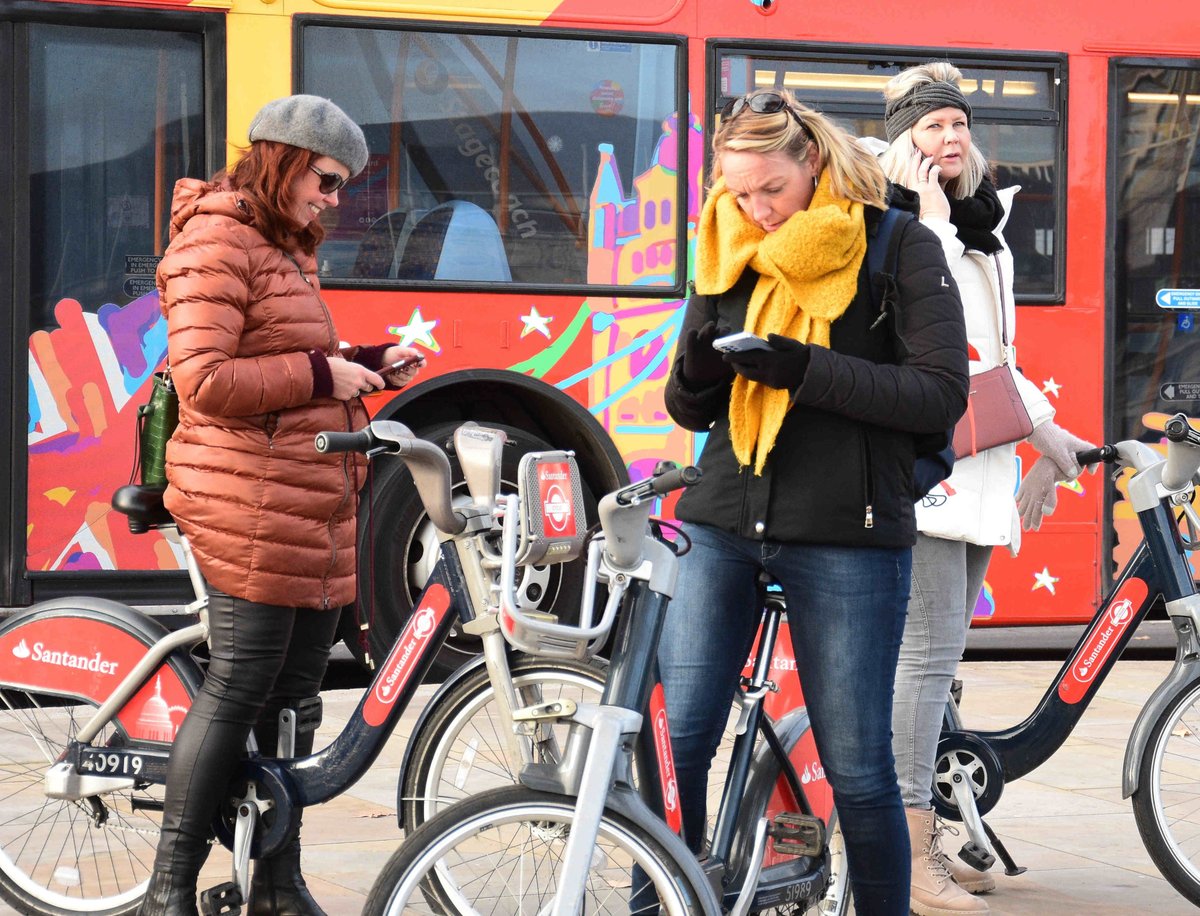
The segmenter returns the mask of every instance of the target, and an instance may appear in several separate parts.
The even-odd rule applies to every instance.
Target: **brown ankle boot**
[[[988,914],[989,908],[985,901],[976,898],[955,883],[943,863],[939,835],[935,827],[933,809],[905,808],[912,853],[912,877],[910,905],[912,912],[922,916],[961,916],[965,914]]]

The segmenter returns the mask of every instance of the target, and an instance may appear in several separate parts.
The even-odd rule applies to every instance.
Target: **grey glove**
[[[1016,500],[1023,530],[1039,530],[1043,517],[1053,513],[1057,503],[1057,481],[1071,479],[1063,476],[1054,460],[1045,455],[1038,459],[1024,476],[1017,491]]]
[[[1052,460],[1060,473],[1060,480],[1074,480],[1084,471],[1076,459],[1075,454],[1080,451],[1095,448],[1093,444],[1079,438],[1050,421],[1037,427],[1029,436],[1028,441],[1041,455]]]

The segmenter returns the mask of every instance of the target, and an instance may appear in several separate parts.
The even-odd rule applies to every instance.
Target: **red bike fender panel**
[[[41,619],[32,619],[0,634],[0,667],[5,685],[37,692],[82,698],[100,704],[106,700],[147,651],[147,645],[135,635],[103,620],[55,616]],[[115,717],[131,738],[162,742],[172,741],[190,706],[189,694],[178,676],[165,661]]]
[[[1143,579],[1129,578],[1121,587],[1106,610],[1102,623],[1096,627],[1071,660],[1058,686],[1058,694],[1064,703],[1075,704],[1083,699],[1098,672],[1102,670],[1148,594],[1148,585]]]
[[[372,727],[382,724],[424,655],[432,646],[431,640],[450,608],[450,595],[444,586],[434,582],[427,590],[381,669],[386,674],[378,679],[375,687],[363,704],[362,715],[365,722]]]

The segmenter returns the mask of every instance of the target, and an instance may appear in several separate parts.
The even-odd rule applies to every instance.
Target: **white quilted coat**
[[[1020,544],[1020,526],[1014,498],[1018,480],[1014,444],[995,447],[970,458],[957,460],[951,478],[934,488],[916,507],[918,529],[927,535],[983,545],[1005,545],[1015,556]],[[1013,291],[1013,257],[1006,244],[995,256],[964,248],[953,225],[946,219],[923,218],[921,222],[937,234],[962,297],[968,342],[971,348],[970,373],[974,375],[1003,363],[1000,310],[1001,301],[1006,311],[1010,354],[1009,359],[1022,398],[1035,428],[1054,417],[1054,409],[1039,388],[1015,370],[1017,361],[1014,343],[1016,324]],[[1003,244],[1002,232],[1019,186],[998,191],[1005,213],[995,233]]]

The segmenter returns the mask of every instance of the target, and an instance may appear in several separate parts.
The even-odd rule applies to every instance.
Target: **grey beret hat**
[[[274,100],[264,105],[251,122],[249,129],[250,142],[265,140],[284,143],[331,157],[348,168],[352,178],[360,173],[367,163],[368,150],[363,131],[347,114],[330,100],[312,95],[298,94]]]

